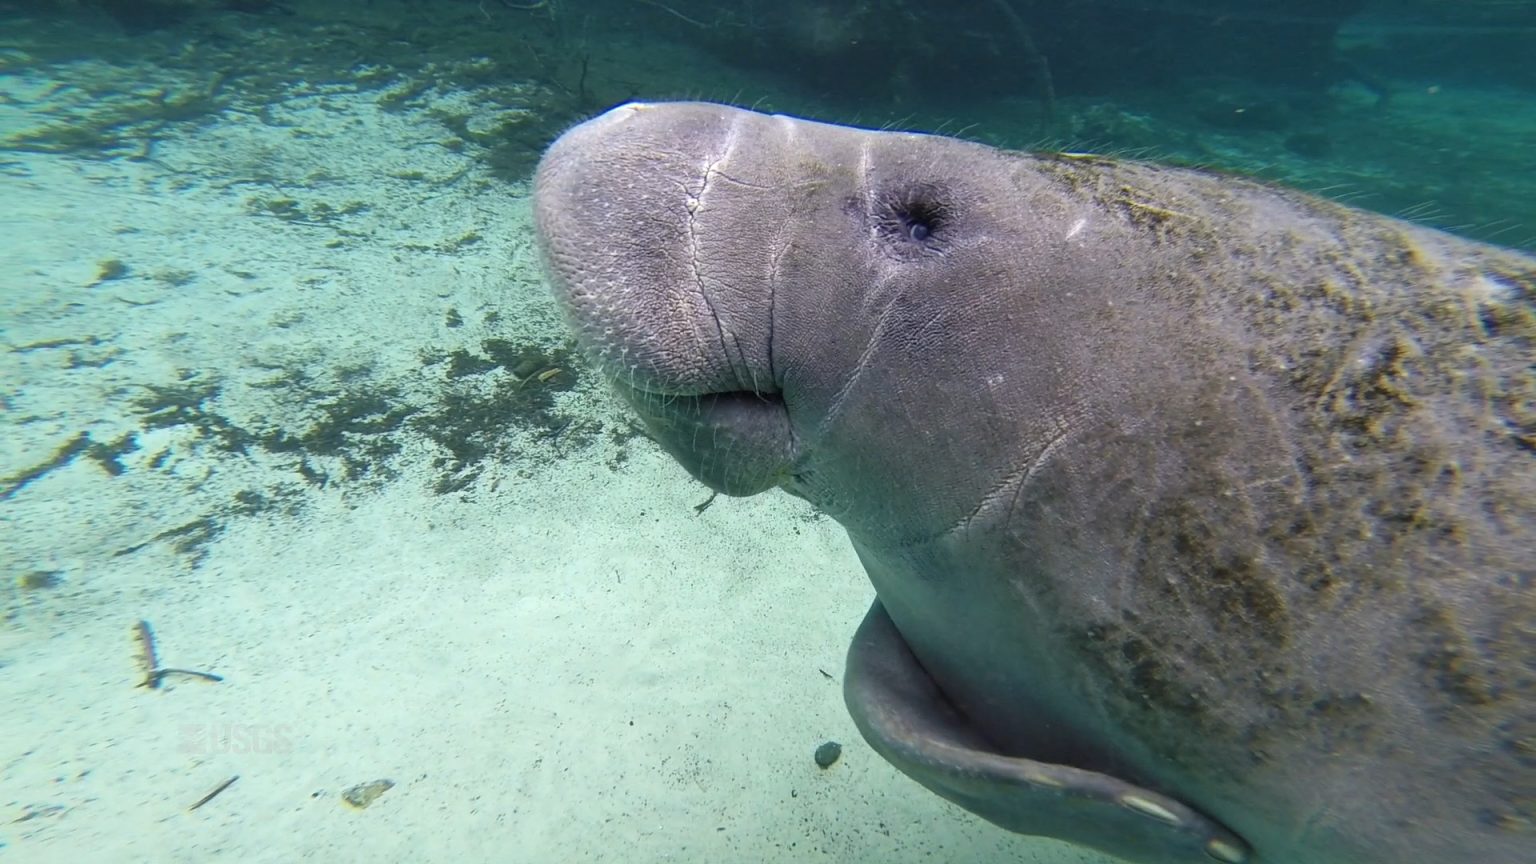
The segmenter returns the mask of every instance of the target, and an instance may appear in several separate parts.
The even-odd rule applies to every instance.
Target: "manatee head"
[[[582,343],[664,446],[701,481],[726,494],[749,495],[777,485],[810,500],[858,534],[926,536],[1006,502],[988,502],[1003,455],[1049,447],[1097,404],[1119,401],[1113,368],[1169,366],[1173,361],[1130,340],[1105,357],[1081,333],[1112,343],[1118,317],[1086,295],[1116,286],[1074,283],[1082,268],[1125,266],[1084,250],[1071,234],[1077,217],[1039,175],[994,149],[935,136],[869,132],[704,104],[630,104],[573,129],[549,150],[538,170],[536,200],[539,235],[550,281]],[[881,447],[897,430],[910,441]]]

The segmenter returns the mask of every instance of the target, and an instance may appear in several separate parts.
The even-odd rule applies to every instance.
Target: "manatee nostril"
[[[915,196],[907,200],[896,202],[890,212],[907,238],[914,241],[921,242],[930,239],[947,219],[941,204],[926,196]]]
[[[876,199],[873,214],[877,236],[883,239],[888,250],[901,258],[942,254],[952,238],[955,215],[944,191],[934,184],[914,183],[886,190]]]

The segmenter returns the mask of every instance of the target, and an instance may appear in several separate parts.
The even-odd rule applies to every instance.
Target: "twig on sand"
[[[231,786],[238,779],[238,775],[234,775],[224,781],[189,807],[188,811],[195,811]]]
[[[174,674],[190,676],[213,682],[223,681],[223,677],[208,672],[160,666],[153,631],[148,621],[140,619],[135,626],[135,632],[140,651],[140,664],[146,676],[137,686],[158,689],[163,678],[167,675]]]

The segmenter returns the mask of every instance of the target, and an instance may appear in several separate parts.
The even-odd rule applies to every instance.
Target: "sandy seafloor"
[[[226,110],[205,123],[165,128],[137,159],[17,151],[0,154],[4,409],[0,453],[0,545],[6,614],[0,643],[0,861],[848,861],[1103,862],[1050,841],[1010,837],[924,791],[876,756],[858,737],[841,699],[844,649],[873,594],[839,527],[782,494],[697,506],[708,494],[647,439],[629,434],[620,408],[589,376],[566,368],[545,382],[488,361],[487,339],[559,347],[565,333],[537,272],[527,186],[488,178],[482,164],[441,145],[442,125],[419,110],[384,110],[376,94],[310,86],[261,111]],[[12,130],[41,122],[79,84],[7,76],[0,123]],[[565,382],[544,401],[546,425],[494,422],[497,392]],[[219,684],[175,674],[146,689],[134,626],[151,622],[162,665],[217,673]],[[482,452],[443,464],[456,413],[491,412]],[[344,790],[384,778],[395,784],[364,809],[343,804]],[[841,761],[821,771],[811,754],[826,739],[843,743]],[[189,806],[235,775],[240,779],[195,812]]]

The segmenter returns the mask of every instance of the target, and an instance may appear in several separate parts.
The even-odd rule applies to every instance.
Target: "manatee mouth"
[[[696,395],[656,394],[619,386],[619,390],[631,404],[651,434],[692,475],[716,491],[733,496],[752,495],[787,483],[796,455],[796,440],[784,401],[779,394],[733,391]]]

